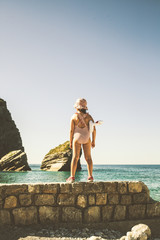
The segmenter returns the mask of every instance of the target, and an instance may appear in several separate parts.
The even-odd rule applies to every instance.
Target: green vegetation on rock
[[[53,154],[66,151],[70,149],[70,142],[68,141],[64,142],[66,143],[61,144],[55,148],[50,150],[48,154],[47,155]]]

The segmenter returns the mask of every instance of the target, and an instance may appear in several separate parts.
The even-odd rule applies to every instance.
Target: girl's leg
[[[87,163],[88,173],[88,177],[92,177],[93,165],[92,159],[91,156],[91,142],[89,139],[89,142],[85,144],[83,144],[83,148],[85,159]]]
[[[71,164],[71,177],[75,177],[75,173],[77,168],[77,164],[80,156],[81,144],[77,143],[79,142],[73,141],[73,152]]]

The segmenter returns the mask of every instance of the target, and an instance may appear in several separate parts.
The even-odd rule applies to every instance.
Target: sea
[[[141,181],[145,183],[148,187],[150,191],[150,195],[155,201],[160,201],[160,165],[93,165],[93,173],[94,181]],[[40,170],[40,165],[36,164],[30,166],[33,171],[23,172],[0,172],[0,183],[5,183],[9,184],[18,183],[34,183],[61,182],[65,182],[69,176],[71,172],[58,172],[46,171]],[[87,181],[87,176],[88,174],[86,165],[82,165],[82,170],[76,172],[76,182],[83,182]]]

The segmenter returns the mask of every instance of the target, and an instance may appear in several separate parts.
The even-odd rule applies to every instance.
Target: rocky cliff
[[[7,108],[6,102],[2,99],[0,99],[0,169],[1,171],[6,170],[10,170],[10,166],[9,168],[10,162],[11,164],[11,170],[15,170],[17,169],[16,166],[18,166],[20,172],[22,169],[25,170],[30,170],[30,168],[28,168],[27,158],[25,153],[24,152],[24,147],[22,146],[22,142],[19,130],[18,129],[16,126],[15,122],[14,122],[8,109]],[[9,153],[16,150],[20,150],[22,152],[19,152],[19,158],[17,158],[17,154],[16,157],[16,158],[13,162],[13,156],[12,159],[12,163],[10,161],[10,157],[6,156],[5,158],[1,158],[3,157]],[[17,162],[19,160],[18,159],[24,163],[23,166],[20,167],[21,164]],[[14,163],[16,163],[15,167],[13,167]],[[5,162],[2,161],[5,159]],[[6,162],[7,164],[7,169],[6,166]],[[4,169],[3,167],[4,165]]]
[[[68,141],[63,144],[62,144],[55,148],[50,150],[48,154],[46,154],[42,162],[41,167],[42,170],[53,171],[70,171],[70,167],[72,156],[72,149],[70,149],[69,145],[69,141]],[[77,167],[77,170],[81,170],[81,168],[80,159],[79,159]]]

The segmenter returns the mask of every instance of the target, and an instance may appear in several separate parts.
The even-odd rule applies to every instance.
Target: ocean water
[[[160,201],[160,165],[94,165],[93,169],[93,173],[94,181],[141,181],[145,183],[148,187],[150,191],[150,196],[155,200]],[[55,182],[65,182],[69,176],[71,172],[58,172],[44,171],[40,170],[40,165],[30,165],[32,171],[24,172],[0,172],[0,183],[10,183],[8,184],[17,183],[34,183]],[[76,181],[80,182],[87,181],[87,176],[88,174],[86,165],[82,165],[82,170],[76,173]]]

